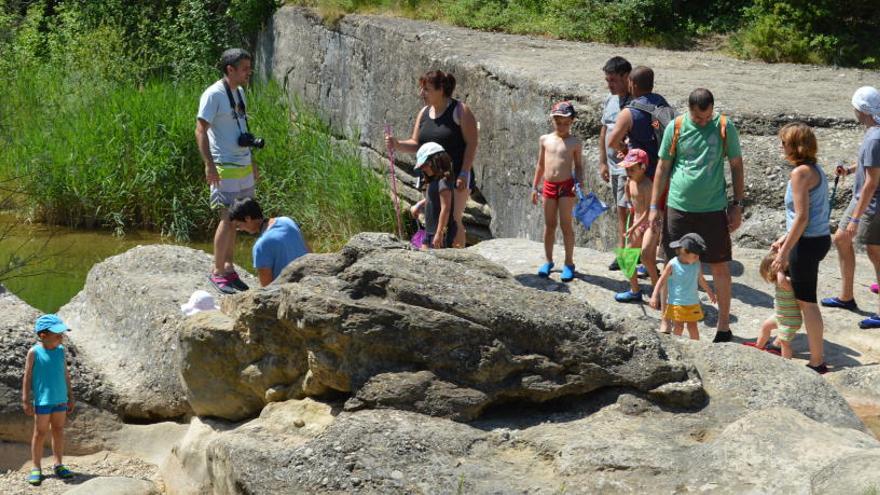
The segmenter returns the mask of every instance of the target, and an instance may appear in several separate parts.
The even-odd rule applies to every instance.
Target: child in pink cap
[[[632,149],[618,165],[626,170],[627,180],[625,187],[625,196],[629,205],[628,217],[630,225],[625,234],[628,248],[642,248],[642,262],[651,278],[652,285],[657,284],[658,276],[656,264],[656,236],[645,236],[649,228],[659,229],[659,226],[652,226],[648,219],[652,195],[652,182],[647,175],[649,160],[647,153],[640,149]],[[630,279],[630,290],[615,294],[615,300],[619,302],[639,302],[644,301],[636,273]]]

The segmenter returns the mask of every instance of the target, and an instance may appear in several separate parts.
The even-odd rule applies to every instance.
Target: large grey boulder
[[[42,314],[0,286],[0,368],[0,440],[29,443],[33,429],[33,418],[25,415],[21,403],[21,390],[25,359],[28,351],[38,340],[33,330],[34,321]],[[111,412],[115,408],[116,398],[112,390],[102,382],[98,373],[82,360],[78,347],[67,339],[64,344],[77,408],[69,419],[66,431],[66,451],[72,454],[82,454],[94,452],[103,448],[116,430],[121,427],[121,420]]]
[[[360,234],[337,254],[307,256],[291,264],[269,289],[240,294],[229,300],[228,317],[217,313],[200,315],[187,321],[180,335],[180,367],[187,394],[196,414],[236,420],[255,415],[268,401],[336,393],[351,394],[346,409],[393,407],[462,420],[472,420],[489,406],[510,401],[540,402],[587,393],[608,386],[628,387],[646,392],[668,383],[688,380],[686,367],[667,358],[656,333],[637,326],[613,325],[588,305],[560,295],[524,288],[507,271],[468,251],[417,252],[383,234]],[[698,382],[688,394],[701,396]]]
[[[656,389],[646,392],[616,386],[543,406],[514,403],[495,408],[470,423],[399,410],[413,407],[394,404],[390,410],[369,409],[350,412],[309,400],[272,403],[257,418],[242,425],[206,425],[194,418],[190,436],[173,450],[175,458],[192,485],[216,493],[477,493],[684,493],[708,491],[714,493],[863,493],[880,484],[875,466],[880,454],[880,442],[868,432],[831,386],[804,366],[741,346],[664,339],[664,347],[672,358],[684,360],[700,378],[707,400],[702,407],[681,408],[657,400]],[[415,373],[394,373],[394,385],[435,384],[425,371]]]
[[[184,317],[179,308],[196,289],[213,290],[207,277],[212,261],[208,253],[178,246],[151,245],[137,247],[95,265],[90,271],[83,290],[58,312],[76,330],[69,335],[91,368],[100,371],[102,383],[111,388],[117,398],[117,410],[124,418],[141,419],[177,418],[189,414],[191,410],[179,379],[177,334]],[[239,269],[244,280],[251,285],[257,285],[253,277]]]
[[[498,265],[468,251],[411,252],[386,235],[357,235],[339,254],[309,256],[289,266],[272,287],[226,300],[227,315],[205,314],[190,320],[181,334],[182,356],[193,368],[182,371],[197,413],[240,419],[263,407],[258,417],[240,425],[194,418],[189,436],[175,448],[167,479],[183,480],[181,494],[202,490],[217,493],[695,493],[860,493],[878,482],[872,464],[880,453],[879,442],[826,380],[801,364],[736,344],[713,344],[663,336],[643,330],[653,319],[635,314],[636,307],[599,303],[601,313],[548,282],[537,291],[521,284],[538,285],[524,274],[513,277]],[[518,269],[522,251],[498,257],[503,240],[487,245],[494,260]],[[583,280],[566,286],[579,297]],[[195,371],[210,369],[211,385]]]

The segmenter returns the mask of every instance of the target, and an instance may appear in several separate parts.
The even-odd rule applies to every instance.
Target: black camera
[[[241,134],[238,139],[238,145],[242,147],[250,147],[260,149],[264,148],[265,142],[263,138],[257,138],[251,133],[246,132]]]

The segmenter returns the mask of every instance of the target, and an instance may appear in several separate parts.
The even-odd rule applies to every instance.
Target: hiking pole
[[[836,173],[834,183],[832,189],[832,193],[829,202],[829,212],[828,216],[831,217],[831,212],[835,205],[836,200],[836,196],[838,184],[841,176],[840,174]],[[838,165],[836,169],[836,172],[844,166]]]
[[[403,240],[403,235],[402,224],[399,200],[397,189],[397,184],[395,168],[394,164],[395,160],[394,150],[392,146],[388,145],[387,148],[387,152],[389,159],[389,171],[391,183],[392,197],[396,215],[398,239]],[[384,130],[385,136],[392,136],[391,126],[386,122],[384,125]]]

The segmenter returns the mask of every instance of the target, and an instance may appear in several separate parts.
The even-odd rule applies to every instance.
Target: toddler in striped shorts
[[[788,360],[792,357],[791,341],[802,325],[802,314],[794,294],[790,279],[784,271],[772,272],[771,267],[777,253],[769,253],[762,261],[760,268],[760,274],[763,279],[775,285],[775,292],[774,303],[775,315],[768,318],[762,325],[760,334],[754,345],[757,348],[773,352],[774,348],[766,347],[772,332],[775,328],[777,332],[775,344],[780,347],[781,355]]]

